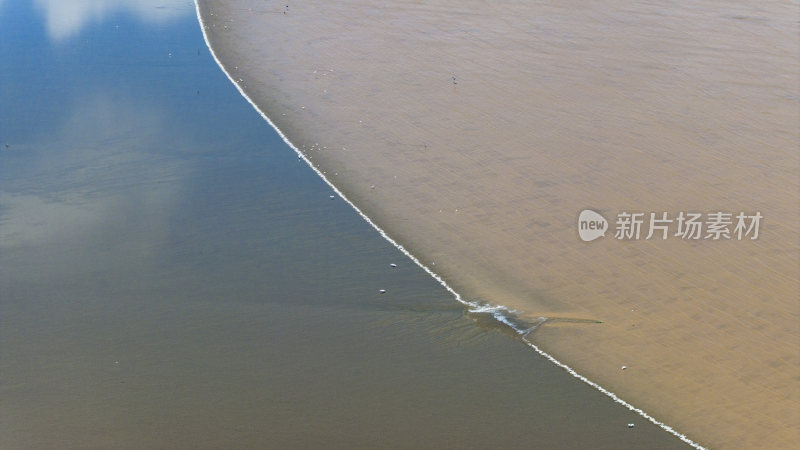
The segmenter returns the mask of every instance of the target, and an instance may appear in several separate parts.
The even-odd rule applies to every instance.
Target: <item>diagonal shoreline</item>
[[[438,282],[444,288],[453,295],[455,300],[469,308],[470,312],[490,312],[496,320],[503,323],[513,329],[520,335],[520,339],[537,353],[564,370],[571,375],[604,394],[617,403],[623,406],[677,437],[682,441],[697,449],[705,448],[670,426],[658,420],[641,409],[627,402],[612,392],[583,376],[570,367],[543,350],[526,337],[530,330],[518,329],[508,320],[507,316],[516,312],[502,305],[492,305],[488,306],[464,300],[462,296],[457,292],[440,276],[392,238],[365,214],[351,201],[302,153],[245,92],[225,68],[217,56],[206,34],[206,27],[198,0],[194,0],[197,18],[207,47],[215,61],[222,71],[239,92],[261,116],[278,134],[282,139],[336,194],[351,206],[360,217],[372,227],[385,239]]]
[[[303,144],[295,145],[289,141],[287,134],[293,136],[298,135],[297,142],[312,142],[309,138],[300,136],[297,130],[290,130],[291,132],[284,133],[278,126],[284,127],[288,125],[290,119],[287,118],[285,122],[276,125],[274,122],[251,97],[255,94],[263,93],[263,91],[258,91],[261,87],[257,86],[252,88],[247,84],[252,83],[254,86],[258,80],[250,77],[244,82],[242,76],[252,75],[252,71],[248,72],[246,68],[239,71],[236,76],[230,73],[230,68],[226,69],[210,45],[211,40],[207,34],[206,26],[201,13],[201,8],[196,0],[195,2],[199,20],[203,29],[204,38],[218,64],[241,93],[262,116],[266,120],[276,129],[281,136],[295,151],[306,163],[310,165],[321,178],[336,192],[344,199],[369,223],[384,237],[406,254],[421,267],[450,291],[456,298],[460,302],[473,308],[479,307],[485,302],[473,302],[464,301],[457,292],[469,292],[469,298],[494,298],[502,300],[490,302],[509,304],[510,308],[502,308],[498,311],[513,311],[511,308],[529,311],[535,311],[537,315],[552,316],[561,316],[565,315],[589,317],[595,317],[606,318],[610,311],[607,311],[598,313],[582,307],[562,310],[557,307],[549,306],[548,299],[545,297],[539,299],[539,305],[533,308],[529,308],[524,302],[511,302],[507,300],[512,297],[501,295],[502,293],[498,291],[476,289],[474,285],[466,285],[462,282],[464,277],[459,276],[460,273],[458,264],[453,265],[451,260],[450,266],[440,263],[436,268],[438,272],[434,272],[428,265],[420,261],[430,261],[432,255],[424,251],[425,243],[417,243],[408,250],[398,243],[398,241],[408,243],[416,242],[414,238],[409,236],[408,230],[398,232],[397,223],[398,218],[389,214],[384,211],[377,210],[373,200],[365,199],[364,194],[359,192],[353,187],[356,182],[350,182],[348,177],[334,179],[328,172],[333,172],[335,176],[339,174],[335,171],[344,172],[347,168],[347,164],[343,164],[334,157],[330,157],[321,153],[321,148]],[[542,334],[538,332],[531,340],[528,336],[524,337],[524,341],[538,352],[583,381],[589,384],[615,399],[618,400],[617,396],[610,391],[612,390],[617,391],[620,385],[619,382],[608,383],[610,379],[608,373],[595,367],[592,362],[587,362],[584,358],[572,359],[580,363],[568,366],[555,359],[549,354],[566,355],[570,352],[565,347],[572,346],[574,347],[576,342],[580,344],[597,336],[595,331],[586,334],[590,335],[582,341],[576,339],[572,330],[564,327],[552,327]],[[653,409],[653,405],[658,403],[658,399],[649,401],[646,401],[646,396],[642,396],[642,390],[640,389],[637,394],[631,397],[637,399],[633,402],[643,405],[645,410],[656,410],[660,411],[658,415],[663,415],[664,409]],[[748,401],[753,399],[753,393],[759,390],[749,390],[751,391],[736,394],[736,398],[746,399],[743,401]],[[783,281],[781,297],[788,292],[791,296],[792,289],[795,288],[794,284],[787,284]],[[701,435],[708,435],[708,427],[715,428],[714,422],[709,422],[703,431],[692,431],[692,434]],[[686,420],[682,420],[680,428],[691,430],[693,428],[687,425],[687,419],[691,425],[695,421],[692,421],[692,417],[688,416]],[[734,428],[719,429],[720,434],[728,434],[735,436],[735,432],[742,433]],[[661,424],[639,410],[634,408],[628,404],[619,400],[630,409],[635,410],[655,423]],[[794,325],[789,322],[784,322],[779,325],[781,330],[791,330]],[[786,402],[775,409],[778,414],[784,413],[792,409],[786,410]],[[606,390],[588,379],[606,380],[599,383],[611,388],[611,390]],[[667,422],[676,423],[676,417],[680,416],[673,413],[666,416]],[[391,239],[378,223],[382,224],[385,228],[390,230],[397,239]],[[767,441],[758,441],[763,437],[755,436],[747,445],[755,445],[756,442],[769,442]],[[786,219],[791,220],[793,213],[790,211],[778,221],[782,222]],[[588,374],[589,378],[583,377],[569,367],[577,367],[580,372]],[[606,340],[598,340],[598,345],[607,344],[614,344],[614,341]],[[629,397],[632,387],[625,387],[623,396]],[[714,443],[725,442],[718,436],[709,440]],[[286,107],[285,103],[278,102],[276,105],[271,105],[270,108],[279,107]],[[764,409],[756,408],[755,409],[759,415],[763,415]],[[727,385],[734,389],[735,384],[730,384],[734,381],[726,381]],[[783,417],[791,423],[792,420],[791,415]],[[315,105],[302,101],[311,109]],[[789,160],[789,167],[796,162],[789,158]],[[758,346],[760,337],[756,336],[757,338],[754,345]],[[703,367],[695,365],[689,365],[688,368],[694,368]],[[682,436],[670,428],[669,431],[679,436]],[[789,270],[791,268],[791,261],[797,258],[793,256],[790,260]],[[781,439],[792,439],[783,434]],[[670,255],[665,252],[665,256],[674,258],[674,255]],[[419,258],[412,256],[412,254],[423,255]],[[716,410],[725,409],[725,406],[719,406]],[[786,429],[789,435],[794,432],[790,429]],[[784,201],[787,196],[782,196],[779,201]],[[768,399],[763,399],[762,405],[768,402]],[[465,276],[469,278],[470,272],[465,272]],[[363,205],[362,209],[354,205],[355,204]],[[788,397],[789,404],[795,401]],[[506,317],[502,314],[498,314],[498,318]],[[675,395],[668,391],[664,395]],[[780,303],[776,306],[781,307],[786,305]],[[235,80],[238,76],[240,80],[237,84]],[[694,344],[690,344],[687,348],[691,349]],[[736,437],[729,437],[728,439],[736,440]],[[684,439],[688,443],[695,445],[694,443]],[[449,284],[444,281],[444,279],[450,280]],[[435,256],[437,261],[441,261],[439,257]],[[679,372],[676,374],[685,374],[686,372]],[[615,321],[608,321],[613,325]],[[642,367],[646,361],[642,360]],[[264,99],[259,97],[263,104]],[[390,227],[385,224],[394,224]],[[575,357],[573,354],[568,360]],[[627,303],[622,305],[627,308]],[[797,367],[792,367],[793,372]],[[795,363],[791,359],[789,363]],[[769,420],[766,416],[763,420]],[[362,178],[359,182],[364,182]],[[622,329],[617,326],[617,330]],[[538,344],[533,344],[535,340]],[[707,373],[704,377],[708,378]],[[791,314],[788,319],[791,320]],[[614,355],[613,352],[608,355]],[[544,348],[541,343],[545,344]],[[301,109],[305,109],[304,105]],[[287,113],[291,112],[287,109]],[[708,275],[704,276],[708,279]],[[493,293],[499,295],[491,295]],[[676,353],[680,353],[679,349]],[[791,372],[787,375],[791,376]],[[702,376],[698,377],[702,380]],[[706,306],[701,304],[702,307]]]

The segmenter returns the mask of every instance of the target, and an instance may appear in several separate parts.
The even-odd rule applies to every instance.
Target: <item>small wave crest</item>
[[[484,327],[493,328],[499,325],[511,331],[518,336],[526,336],[533,331],[539,326],[547,321],[547,317],[539,317],[535,319],[523,319],[520,315],[519,311],[500,305],[493,305],[487,302],[466,302],[467,310],[467,315],[480,325]]]

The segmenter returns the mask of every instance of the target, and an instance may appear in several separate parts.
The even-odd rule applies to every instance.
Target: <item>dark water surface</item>
[[[329,200],[330,189],[291,151],[228,82],[205,48],[191,1],[121,1],[89,2],[1,0],[0,5],[0,381],[0,448],[125,447],[379,447],[672,448],[683,444],[540,357],[489,319],[467,314],[446,291],[381,238],[341,200]]]

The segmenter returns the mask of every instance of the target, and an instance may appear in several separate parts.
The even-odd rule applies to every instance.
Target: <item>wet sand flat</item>
[[[603,323],[551,322],[534,331],[530,339],[579,372],[703,444],[726,447],[788,447],[798,439],[798,319],[800,239],[798,129],[799,74],[796,5],[783,2],[667,2],[662,4],[606,2],[382,2],[380,7],[361,1],[284,3],[246,0],[199,1],[211,43],[228,71],[271,119],[349,199],[467,298],[510,306],[531,317],[592,319]],[[619,211],[669,213],[673,218],[681,211],[762,213],[758,240],[613,239],[613,231],[593,243],[578,240],[577,214],[587,207],[602,213],[613,223]]]

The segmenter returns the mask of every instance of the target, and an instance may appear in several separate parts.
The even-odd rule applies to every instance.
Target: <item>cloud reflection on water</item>
[[[151,23],[163,23],[177,19],[193,12],[193,3],[189,0],[35,0],[35,5],[44,15],[48,36],[54,40],[61,40],[69,37],[77,33],[85,26],[94,22],[99,22],[114,14],[129,13],[142,20]]]
[[[17,169],[0,170],[0,177],[5,178],[0,195],[0,252],[17,252],[20,271],[14,270],[17,279],[32,276],[24,268],[35,264],[38,274],[47,270],[52,278],[60,278],[81,269],[75,263],[90,271],[120,263],[115,255],[125,254],[141,261],[153,261],[161,245],[169,238],[170,212],[179,201],[182,180],[187,168],[185,163],[165,155],[163,138],[169,131],[158,108],[150,105],[98,95],[78,102],[55,131],[38,144],[8,150],[5,159]],[[42,260],[42,251],[48,256]]]

